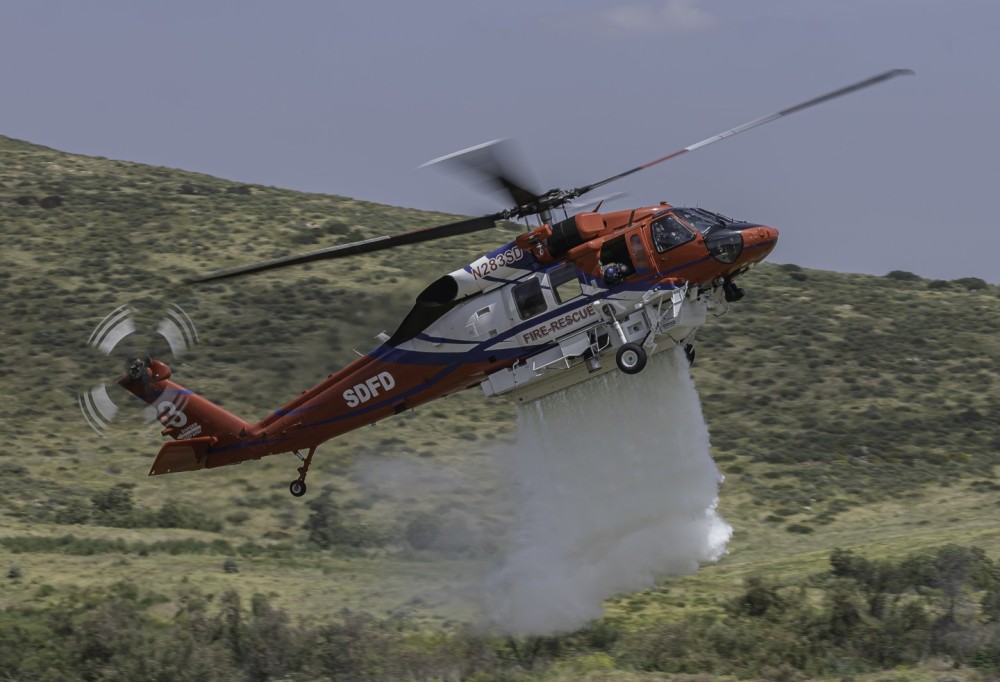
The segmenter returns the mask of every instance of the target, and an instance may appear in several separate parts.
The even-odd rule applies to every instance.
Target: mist
[[[574,630],[603,615],[602,602],[612,596],[651,587],[658,577],[692,573],[703,563],[717,561],[724,553],[733,529],[717,514],[718,489],[722,478],[709,452],[709,435],[683,353],[667,351],[651,358],[644,372],[630,376],[615,371],[519,407],[517,442],[499,456],[517,496],[517,517],[502,564],[487,580],[484,609],[491,626],[510,634],[543,635]]]

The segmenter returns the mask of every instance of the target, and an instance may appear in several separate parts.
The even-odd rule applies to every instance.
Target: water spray
[[[602,615],[602,602],[613,595],[651,587],[659,576],[693,573],[701,563],[717,561],[725,552],[732,529],[715,511],[722,477],[710,455],[708,432],[683,352],[677,349],[653,356],[644,372],[630,376],[613,372],[519,407],[518,441],[503,459],[519,495],[519,516],[503,565],[488,581],[485,609],[492,624],[507,633],[540,636],[573,630]]]

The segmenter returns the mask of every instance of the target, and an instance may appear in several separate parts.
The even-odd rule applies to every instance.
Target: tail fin
[[[158,420],[164,427],[162,434],[176,439],[163,445],[150,471],[150,475],[204,469],[209,448],[219,443],[230,443],[242,439],[251,428],[250,424],[217,405],[170,380],[171,370],[164,362],[147,358],[131,358],[125,375],[117,382],[126,389],[154,408]]]

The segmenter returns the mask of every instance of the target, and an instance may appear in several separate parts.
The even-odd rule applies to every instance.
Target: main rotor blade
[[[913,75],[914,71],[907,69],[893,69],[864,80],[830,92],[771,114],[750,121],[646,163],[600,181],[569,191],[574,196],[579,196],[607,184],[684,154],[706,146],[780,118],[859,90],[863,89],[902,75]]]
[[[184,279],[185,285],[220,280],[300,264],[329,259],[334,259],[385,250],[399,246],[413,244],[480,231],[494,227],[496,221],[504,216],[498,213],[398,234],[381,236],[365,240],[335,246],[249,265],[219,270],[202,275]]]
[[[511,140],[501,138],[442,156],[422,164],[419,168],[427,167],[432,165],[451,170],[457,174],[464,174],[463,171],[470,171],[480,179],[489,189],[506,191],[514,201],[516,206],[523,206],[537,200],[542,194],[533,188],[535,183],[531,181],[527,164]]]

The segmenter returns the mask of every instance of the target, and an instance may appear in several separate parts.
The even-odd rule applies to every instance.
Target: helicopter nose
[[[775,246],[778,238],[778,231],[776,228],[760,225],[743,232],[745,247],[753,253],[753,260],[758,261],[762,260],[771,253]]]

